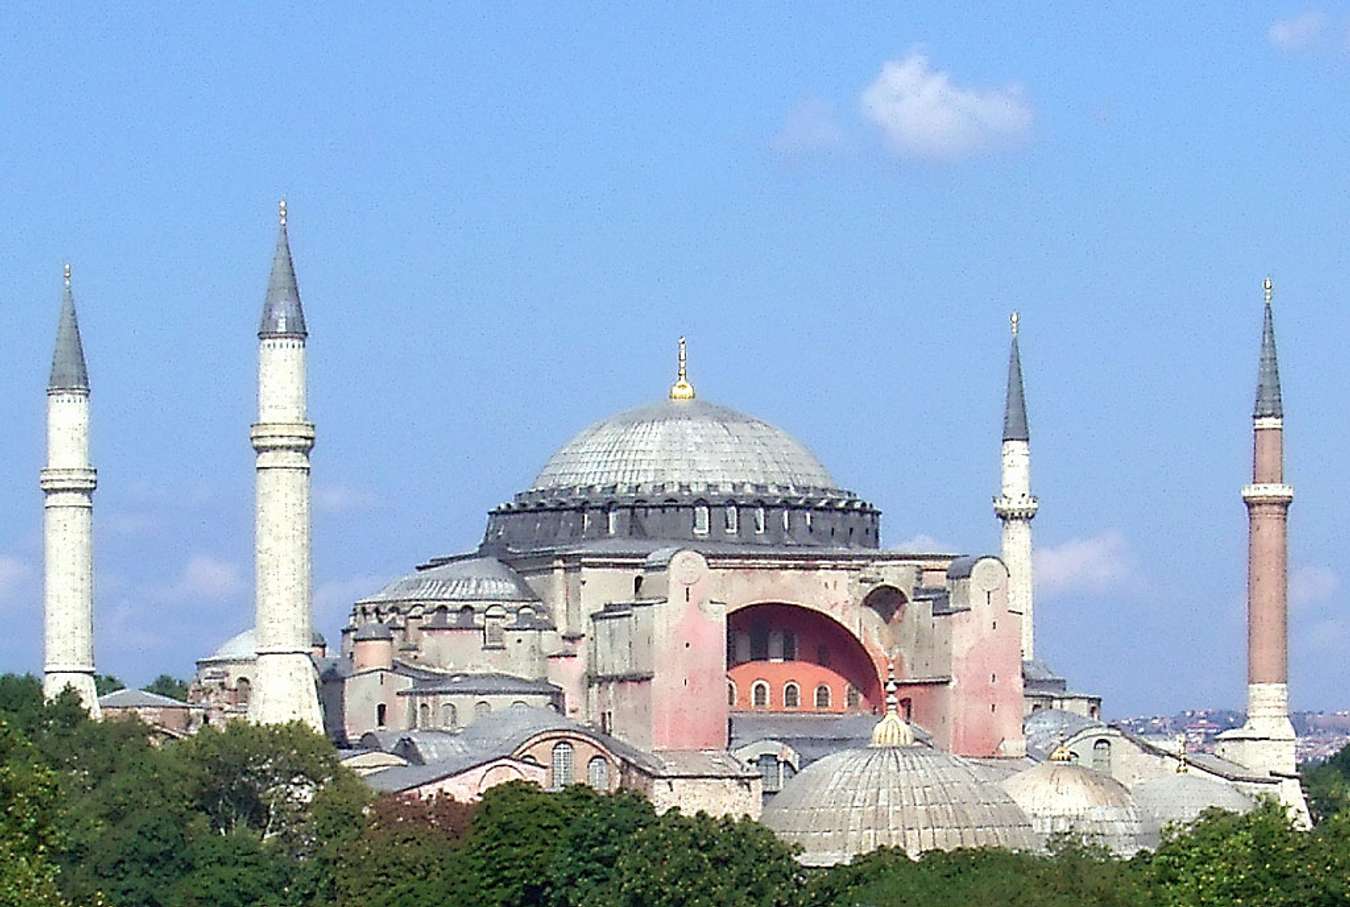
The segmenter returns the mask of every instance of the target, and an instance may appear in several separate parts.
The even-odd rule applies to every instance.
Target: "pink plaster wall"
[[[704,564],[693,583],[686,585],[672,580],[669,585],[668,600],[658,607],[654,639],[656,671],[652,681],[651,711],[652,748],[656,750],[726,749],[728,741],[728,713],[725,684],[726,623],[721,608],[709,604],[710,576]],[[693,556],[702,565],[702,557],[689,552],[680,552],[675,558]],[[679,566],[673,558],[672,564],[678,574]]]
[[[1022,743],[1021,619],[1007,609],[1007,570],[996,558],[986,558],[975,565],[970,581],[970,610],[948,616],[952,624],[952,682],[949,695],[950,725],[950,750],[962,756],[993,756],[1016,752]]]

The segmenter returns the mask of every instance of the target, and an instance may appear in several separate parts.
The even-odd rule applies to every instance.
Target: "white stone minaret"
[[[1010,574],[1009,595],[1009,610],[1022,614],[1022,659],[1027,662],[1034,658],[1034,612],[1031,522],[1038,510],[1038,501],[1031,493],[1029,436],[1018,345],[1019,316],[1015,311],[1011,316],[1011,344],[1002,445],[1001,494],[994,499],[994,511],[1002,522],[1002,558]]]
[[[92,514],[96,474],[89,461],[89,408],[90,388],[71,288],[71,269],[67,263],[64,272],[64,289],[48,391],[47,466],[40,473],[40,486],[44,494],[44,612],[45,621],[44,694],[50,700],[68,687],[73,688],[94,719],[100,716],[94,679],[93,617]]]
[[[252,426],[251,438],[256,454],[256,520],[255,524],[257,664],[249,712],[250,720],[270,724],[300,721],[320,732],[324,728],[317,690],[317,673],[311,657],[311,574],[310,453],[316,430],[308,420],[306,397],[306,328],[288,242],[285,200],[281,200],[279,233],[259,333],[258,421]]]

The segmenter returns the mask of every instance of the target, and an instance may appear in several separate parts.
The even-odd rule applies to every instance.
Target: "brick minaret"
[[[1257,393],[1253,414],[1253,480],[1241,490],[1249,515],[1248,604],[1248,712],[1245,726],[1220,736],[1220,753],[1250,768],[1281,773],[1295,772],[1295,734],[1288,715],[1287,663],[1287,516],[1294,489],[1283,481],[1283,412],[1272,313],[1272,283],[1268,277],[1264,284],[1265,301]]]
[[[255,550],[257,667],[248,717],[267,724],[300,721],[321,732],[324,724],[317,694],[317,675],[311,656],[311,578],[310,451],[314,445],[315,427],[308,419],[306,381],[306,326],[290,253],[284,199],[280,204],[279,232],[259,332],[258,420],[250,432],[256,458]]]
[[[1001,495],[994,498],[994,511],[1002,522],[1002,559],[1009,572],[1009,610],[1021,614],[1021,653],[1023,661],[1034,659],[1032,537],[1030,524],[1038,509],[1038,502],[1031,492],[1029,434],[1018,343],[1019,316],[1015,311],[1011,316],[1011,344],[1002,442]]]
[[[44,494],[44,624],[44,694],[53,699],[68,687],[75,691],[94,719],[100,717],[94,680],[92,520],[96,472],[90,464],[89,447],[90,387],[71,287],[71,270],[67,263],[64,272],[64,289],[47,396],[47,465],[40,473],[40,486]]]

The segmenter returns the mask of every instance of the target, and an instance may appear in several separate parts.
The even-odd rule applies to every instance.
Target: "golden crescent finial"
[[[1019,332],[1020,315],[1017,311],[1013,311],[1010,316],[1011,333],[1015,338]]]
[[[281,227],[285,227],[287,223],[287,204],[286,200],[283,196],[279,201],[278,205],[279,217],[279,222]]]
[[[72,271],[70,263],[64,263],[63,272],[64,286],[68,289],[71,285],[71,273]]]
[[[686,340],[685,336],[680,336],[678,342],[678,354],[677,379],[670,389],[669,396],[671,400],[691,400],[695,398],[694,389],[687,379],[687,365]]]
[[[1273,290],[1273,283],[1270,277],[1268,275],[1263,282],[1264,300],[1266,305],[1270,305],[1272,302]]]
[[[1051,762],[1062,763],[1068,763],[1073,761],[1073,755],[1071,750],[1065,745],[1061,744],[1052,752],[1049,758]]]

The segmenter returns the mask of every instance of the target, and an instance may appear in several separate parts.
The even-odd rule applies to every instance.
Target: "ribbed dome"
[[[1118,855],[1129,856],[1140,848],[1146,825],[1128,789],[1107,774],[1068,762],[1047,761],[1003,781],[1003,787],[1028,817],[1042,844],[1052,835],[1062,833],[1078,835],[1091,842],[1105,846]]]
[[[1193,771],[1175,773],[1141,782],[1133,787],[1132,792],[1135,802],[1147,819],[1151,819],[1159,831],[1168,824],[1184,824],[1192,822],[1206,809],[1216,808],[1242,814],[1252,810],[1253,802],[1233,786],[1218,780],[1201,775]]]
[[[816,761],[792,779],[765,807],[761,821],[788,842],[802,846],[801,862],[814,866],[831,866],[883,846],[903,847],[913,857],[925,851],[987,846],[1031,851],[1038,844],[1027,817],[998,785],[985,780],[961,757],[919,746],[875,746],[838,752]]]
[[[738,412],[699,400],[666,400],[656,404],[623,412],[588,427],[553,454],[537,477],[531,491],[612,485],[659,489],[668,484],[740,491],[746,486],[774,486],[784,492],[839,491],[833,479],[813,454],[797,440],[770,424]]]
[[[359,604],[406,602],[422,603],[435,602],[534,602],[540,599],[519,574],[503,562],[491,557],[476,557],[452,561],[407,575],[392,582],[378,592],[360,600]]]
[[[255,659],[257,654],[256,632],[253,627],[239,633],[222,643],[215,652],[199,661],[205,662],[249,661]],[[311,645],[316,646],[327,646],[322,634],[316,630],[311,633]]]

